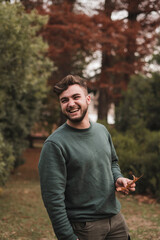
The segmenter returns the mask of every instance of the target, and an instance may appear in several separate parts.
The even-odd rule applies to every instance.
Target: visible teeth
[[[73,113],[79,110],[77,109],[75,110],[71,110],[68,112]]]

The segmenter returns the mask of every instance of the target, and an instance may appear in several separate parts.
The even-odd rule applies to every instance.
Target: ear
[[[88,106],[91,102],[91,96],[89,95],[87,95],[86,99],[87,101]]]

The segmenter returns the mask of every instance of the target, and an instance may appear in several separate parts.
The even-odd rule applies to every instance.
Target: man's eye
[[[65,99],[60,102],[65,103],[67,102],[67,99]]]
[[[79,99],[81,97],[79,96],[75,96],[74,99]]]

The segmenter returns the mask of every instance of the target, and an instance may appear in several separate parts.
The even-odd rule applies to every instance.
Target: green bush
[[[103,124],[105,124],[112,136],[112,138],[119,160],[120,167],[123,175],[126,177],[132,178],[131,174],[132,175],[136,175],[134,176],[138,177],[142,175],[144,176],[137,182],[137,186],[136,193],[146,194],[150,194],[160,200],[160,191],[159,193],[160,185],[160,131],[156,132],[151,131],[143,127],[142,121],[135,125],[129,130],[124,133],[118,131],[114,128],[109,127],[104,121]]]
[[[14,166],[17,166],[24,162],[20,158],[22,152],[27,146],[27,138],[30,133],[32,127],[39,119],[43,101],[46,97],[48,90],[46,86],[49,75],[50,76],[53,69],[53,64],[46,56],[49,47],[37,33],[48,21],[48,17],[39,15],[34,11],[29,14],[25,13],[23,6],[19,3],[10,4],[12,3],[4,2],[0,4],[0,51],[1,55],[0,60],[0,130],[5,140],[9,145],[13,145],[13,154],[15,157],[15,161]]]
[[[144,187],[146,191],[147,192],[152,194],[160,199],[160,191],[159,193],[160,185],[160,131],[156,132],[150,132],[149,130],[148,134],[146,134],[145,138],[145,142],[143,145],[141,144],[143,148],[142,157],[143,168],[142,170],[144,173],[143,181],[142,183],[142,187]]]
[[[7,180],[9,175],[10,175],[11,170],[12,170],[15,159],[14,155],[13,154],[13,149],[11,145],[7,144],[4,140],[3,136],[0,133],[0,186],[4,185]]]
[[[120,102],[119,106],[116,107],[116,128],[124,132],[131,128],[136,124],[134,123],[139,123],[139,121],[143,121],[143,125],[148,129],[152,131],[156,131],[160,130],[160,110],[159,112],[160,106],[160,74],[158,73],[151,73],[153,74],[149,77],[142,75],[137,75],[132,77],[129,83],[127,90],[123,93],[123,97]]]

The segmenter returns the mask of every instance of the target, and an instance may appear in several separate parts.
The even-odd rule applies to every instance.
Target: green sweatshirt
[[[45,142],[41,152],[39,164],[39,171],[42,197],[53,226],[55,234],[59,240],[77,240],[77,236],[73,232],[70,222],[91,221],[110,217],[116,214],[120,211],[120,204],[115,195],[115,182],[117,178],[122,177],[117,161],[118,159],[109,133],[103,125],[96,123],[91,123],[90,127],[86,129],[76,129],[71,127],[65,123],[49,136]]]

